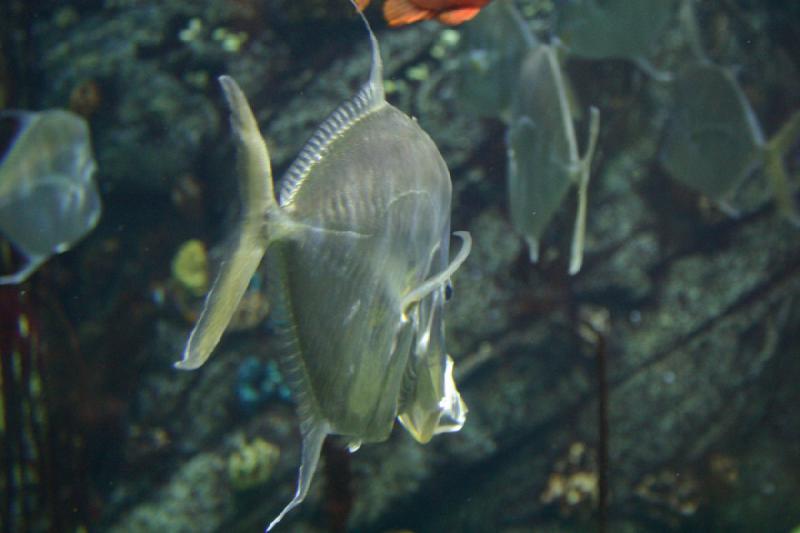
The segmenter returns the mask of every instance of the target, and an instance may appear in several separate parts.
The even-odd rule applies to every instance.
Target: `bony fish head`
[[[427,443],[435,434],[458,431],[464,424],[468,410],[457,389],[453,377],[453,359],[446,353],[443,314],[443,309],[450,287],[449,282],[423,301],[418,309],[417,319],[420,326],[413,356],[409,364],[414,365],[406,378],[414,382],[407,383],[404,388],[411,391],[402,405],[398,419],[418,442]]]

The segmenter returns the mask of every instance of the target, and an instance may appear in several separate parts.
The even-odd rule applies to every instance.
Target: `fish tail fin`
[[[174,364],[176,368],[189,370],[198,368],[207,360],[220,340],[264,255],[271,237],[268,233],[268,220],[280,211],[274,195],[268,151],[246,98],[234,80],[226,75],[219,78],[231,111],[231,123],[239,144],[239,155],[240,193],[242,200],[242,212],[241,219],[232,241],[231,247],[210,290],[199,318],[189,337],[182,360]]]
[[[283,519],[286,514],[302,502],[306,496],[310,486],[312,479],[317,467],[323,443],[330,430],[329,423],[325,422],[316,421],[308,426],[308,430],[303,432],[302,455],[298,478],[297,486],[295,495],[291,501],[267,527],[266,532],[270,531]]]
[[[385,0],[383,8],[384,17],[390,26],[401,26],[433,18],[436,14],[428,9],[420,8],[409,0]]]

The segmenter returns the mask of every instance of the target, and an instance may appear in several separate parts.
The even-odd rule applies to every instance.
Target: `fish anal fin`
[[[479,7],[465,7],[463,8],[453,9],[445,11],[437,15],[435,19],[444,24],[453,26],[461,24],[472,19],[480,12],[481,8]]]
[[[308,424],[307,429],[303,434],[302,452],[296,491],[294,497],[273,521],[269,525],[266,529],[267,532],[271,530],[283,519],[286,514],[301,503],[307,495],[312,479],[317,467],[323,443],[330,430],[329,424],[324,421],[316,420]]]
[[[409,0],[385,0],[383,8],[384,17],[390,26],[401,26],[433,18],[435,14],[433,11],[419,7]]]

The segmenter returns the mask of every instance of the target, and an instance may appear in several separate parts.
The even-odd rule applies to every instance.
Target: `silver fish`
[[[288,170],[276,202],[267,148],[245,97],[232,77],[219,78],[232,114],[232,125],[240,144],[242,214],[233,249],[222,266],[177,368],[192,369],[202,366],[216,346],[265,251],[270,284],[269,293],[288,348],[282,359],[297,404],[303,442],[298,484],[294,497],[267,529],[271,529],[306,496],[326,435],[345,435],[353,452],[363,442],[379,442],[388,438],[397,417],[418,441],[425,442],[438,432],[459,430],[467,412],[452,379],[452,362],[444,347],[443,304],[449,279],[466,258],[472,244],[467,232],[455,232],[464,241],[456,257],[449,262],[451,183],[448,169],[433,141],[412,119],[385,101],[379,46],[367,23],[372,49],[372,66],[369,81],[354,97],[340,106],[317,129]]]
[[[508,115],[512,91],[515,86],[522,59],[529,50],[537,45],[538,41],[516,8],[511,0],[496,0],[482,9],[481,16],[467,22],[463,26],[459,43],[462,59],[456,74],[458,80],[456,86],[459,91],[459,102],[465,104],[476,114],[481,116],[504,117]]]
[[[26,259],[26,263],[15,273],[0,277],[0,284],[16,284],[22,282],[52,255],[65,251],[97,225],[101,210],[101,203],[93,177],[96,166],[91,149],[88,125],[83,118],[69,111],[56,109],[38,112],[20,111],[7,111],[0,113],[0,121],[5,126],[15,126],[12,143],[0,164],[0,230]]]
[[[572,185],[578,185],[578,206],[572,242],[569,270],[571,274],[577,273],[581,267],[585,229],[589,172],[599,130],[599,111],[591,107],[588,146],[584,157],[579,156],[564,75],[553,47],[541,44],[530,52],[523,63],[513,103],[507,142],[508,152],[508,192],[512,220],[517,230],[527,240],[531,262],[537,262],[539,243],[544,231]]]
[[[784,161],[800,135],[800,112],[793,113],[770,139],[766,138],[757,117],[744,92],[730,69],[703,60],[683,66],[675,82],[675,99],[673,116],[667,131],[661,157],[662,164],[672,177],[710,198],[731,215],[739,215],[738,209],[731,203],[737,190],[754,169],[761,166],[765,175],[769,178],[779,210],[795,225],[800,225],[800,217]]]
[[[569,0],[559,4],[557,32],[572,54],[591,59],[619,58],[632,60],[646,72],[655,78],[665,81],[669,80],[669,74],[658,71],[649,61],[649,56],[653,54],[674,15],[676,8],[676,0]]]
[[[710,63],[690,63],[681,70],[675,82],[675,110],[667,132],[661,159],[666,169],[672,177],[717,201],[725,203],[733,192],[759,162],[760,148],[765,142],[763,133],[754,112],[730,70]]]

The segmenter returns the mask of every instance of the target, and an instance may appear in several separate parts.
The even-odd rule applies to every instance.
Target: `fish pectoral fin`
[[[461,24],[472,19],[480,12],[481,8],[479,7],[465,7],[463,8],[453,9],[442,12],[436,17],[438,21],[444,24],[453,26]]]
[[[314,421],[309,424],[308,429],[303,435],[302,452],[301,464],[299,470],[298,482],[295,495],[291,501],[269,525],[266,529],[267,532],[271,530],[283,519],[286,514],[303,501],[307,494],[312,480],[317,467],[323,443],[330,430],[329,423],[322,421]]]
[[[261,224],[246,223],[239,230],[230,257],[221,264],[220,271],[209,292],[200,316],[190,335],[181,360],[174,365],[177,369],[191,370],[200,367],[210,356],[228,325],[266,251],[266,244],[262,236]]]
[[[407,312],[409,308],[423,299],[429,294],[446,283],[466,259],[470,252],[472,241],[470,234],[465,231],[457,231],[452,234],[462,239],[462,246],[457,255],[443,271],[424,281],[423,283],[406,294],[401,301],[401,315],[404,322],[408,320]]]
[[[390,26],[398,26],[405,25],[433,18],[434,14],[431,10],[421,8],[409,0],[385,0],[383,8],[384,17]]]

